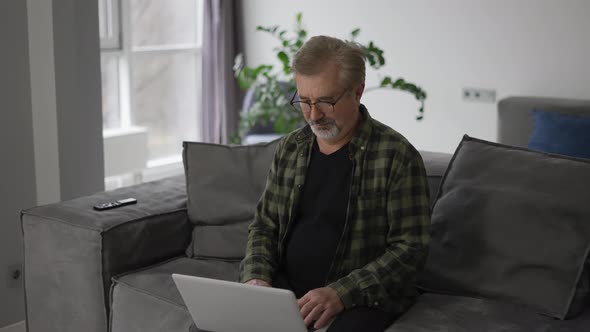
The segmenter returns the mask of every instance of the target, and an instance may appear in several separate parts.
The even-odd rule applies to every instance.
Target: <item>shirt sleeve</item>
[[[328,286],[335,289],[346,308],[361,306],[383,307],[382,304],[395,302],[395,298],[404,299],[408,291],[415,292],[414,287],[417,271],[423,268],[428,252],[428,244],[430,240],[430,223],[429,188],[422,158],[416,150],[398,173],[388,189],[387,218],[389,226],[386,250],[382,255],[362,268],[355,270]],[[382,308],[389,311],[394,308]]]

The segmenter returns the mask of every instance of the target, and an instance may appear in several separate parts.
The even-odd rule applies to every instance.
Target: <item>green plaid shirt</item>
[[[376,307],[391,312],[402,313],[412,304],[417,294],[414,286],[417,272],[423,267],[428,251],[430,218],[428,185],[423,162],[419,153],[404,137],[392,129],[370,117],[365,107],[361,105],[360,110],[363,116],[363,122],[348,146],[353,169],[345,226],[327,277],[326,285],[336,290],[345,308],[360,306]],[[257,206],[254,221],[250,226],[246,254],[240,268],[240,280],[261,279],[271,283],[274,275],[284,260],[285,238],[293,223],[302,190],[315,136],[308,125],[283,137],[279,143],[270,170],[265,189]]]

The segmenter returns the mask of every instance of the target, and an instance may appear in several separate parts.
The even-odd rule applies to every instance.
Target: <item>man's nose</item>
[[[324,117],[324,113],[322,112],[318,109],[317,105],[313,104],[312,106],[311,104],[310,115],[310,119],[315,121],[320,119]]]

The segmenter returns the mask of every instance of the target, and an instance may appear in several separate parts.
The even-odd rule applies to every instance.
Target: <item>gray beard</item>
[[[336,126],[335,121],[331,120],[325,121],[319,120],[321,121],[314,121],[310,120],[309,123],[313,133],[319,138],[324,139],[332,139],[338,136],[340,129]],[[328,129],[318,129],[315,125],[324,125]]]

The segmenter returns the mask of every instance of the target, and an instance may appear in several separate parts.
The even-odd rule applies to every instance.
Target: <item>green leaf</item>
[[[282,62],[284,66],[288,66],[289,64],[289,58],[287,54],[283,51],[282,51],[277,54],[278,59]]]
[[[301,24],[302,20],[302,13],[300,12],[299,11],[296,15],[296,20],[297,24]]]
[[[357,29],[354,29],[351,33],[352,38],[354,39],[358,36],[360,32],[360,28],[355,28]]]
[[[380,84],[380,87],[386,87],[386,86],[391,84],[392,80],[391,77],[387,76],[383,78]]]
[[[393,88],[397,88],[402,86],[405,82],[402,78],[400,78],[396,80],[392,85]]]

